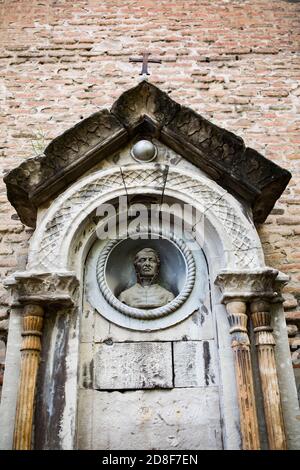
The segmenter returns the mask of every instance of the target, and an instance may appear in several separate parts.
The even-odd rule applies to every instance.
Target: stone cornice
[[[83,120],[53,140],[47,147],[42,155],[27,159],[5,176],[8,198],[24,224],[35,227],[37,210],[39,205],[56,195],[102,159],[116,151],[138,133],[142,136],[154,136],[204,171],[220,185],[234,194],[242,197],[252,205],[254,222],[263,222],[286,186],[291,176],[289,172],[276,165],[251,148],[246,148],[241,138],[211,123],[192,110],[176,103],[168,95],[150,83],[143,81],[137,86],[122,94],[112,107],[111,111],[105,110],[100,111]]]
[[[76,305],[78,298],[78,292],[79,282],[74,272],[58,273],[38,273],[29,271],[15,273],[12,278],[7,279],[4,284],[7,289],[10,289],[11,299],[11,306],[19,306],[31,304],[46,305],[54,305],[68,307]]]

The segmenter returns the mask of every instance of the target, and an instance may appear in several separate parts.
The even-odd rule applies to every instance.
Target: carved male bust
[[[128,289],[124,290],[119,296],[119,300],[131,307],[144,309],[157,308],[162,306],[174,299],[173,293],[164,288],[157,283],[157,279],[159,272],[160,259],[158,253],[151,248],[144,248],[135,255],[134,263],[137,279],[137,283]]]

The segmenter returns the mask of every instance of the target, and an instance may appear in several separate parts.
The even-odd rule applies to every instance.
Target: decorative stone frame
[[[109,242],[100,254],[97,263],[97,279],[100,290],[108,303],[120,312],[127,316],[139,319],[157,319],[170,314],[178,309],[186,300],[190,294],[194,285],[196,268],[193,256],[183,240],[178,238],[175,234],[169,233],[165,233],[160,230],[141,228],[140,227],[139,234],[150,234],[162,237],[163,236],[172,241],[182,253],[186,263],[187,274],[185,283],[183,288],[173,300],[167,304],[161,307],[153,309],[139,309],[127,306],[116,298],[107,284],[105,274],[105,268],[106,260],[112,250],[120,241],[119,239]],[[136,235],[136,232],[127,232],[127,238]]]
[[[83,295],[82,286],[83,268],[88,252],[96,238],[93,214],[99,205],[122,195],[163,195],[195,207],[205,221],[207,232],[202,249],[206,255],[211,281],[218,279],[211,292],[214,320],[223,354],[220,358],[220,377],[222,385],[222,417],[225,449],[260,448],[247,321],[248,308],[254,323],[265,405],[270,398],[264,370],[271,370],[274,392],[279,396],[279,389],[284,395],[283,407],[277,399],[274,413],[266,413],[267,428],[270,448],[297,447],[299,440],[299,423],[295,416],[298,405],[296,391],[289,384],[293,382],[289,351],[280,296],[272,293],[279,292],[281,281],[277,272],[266,267],[260,241],[253,222],[263,222],[290,179],[290,174],[245,145],[240,138],[214,125],[192,111],[177,104],[153,85],[144,82],[137,87],[123,94],[110,111],[101,110],[57,138],[46,148],[45,154],[25,161],[5,177],[9,198],[24,223],[34,227],[36,223],[37,209],[63,190],[46,211],[40,212],[37,227],[31,240],[26,271],[14,275],[8,283],[12,296],[5,379],[0,412],[0,448],[8,449],[12,447],[15,426],[14,448],[26,449],[31,447],[32,418],[23,420],[21,403],[33,409],[35,386],[24,372],[30,368],[37,374],[44,312],[48,312],[53,323],[48,342],[51,346],[46,365],[41,363],[40,408],[46,409],[43,392],[59,386],[64,399],[55,405],[55,433],[50,416],[46,415],[43,448],[74,449],[76,436],[77,382],[79,329]],[[158,138],[208,175],[204,176],[186,170],[154,164],[114,167],[82,176],[104,157],[113,153],[133,137],[147,133]],[[56,382],[55,365],[59,360],[64,360],[64,376]],[[277,339],[277,361],[286,367],[276,369],[272,328]],[[246,364],[245,381],[241,379],[241,363]],[[272,430],[279,426],[280,438],[276,439]],[[20,322],[20,309],[24,309],[23,329]],[[22,359],[20,354],[21,332],[23,336]],[[21,378],[18,396],[16,390],[20,373]],[[244,204],[227,191],[237,194]],[[236,377],[237,389],[231,389]],[[57,355],[64,348],[64,357]],[[226,317],[227,310],[230,330]]]

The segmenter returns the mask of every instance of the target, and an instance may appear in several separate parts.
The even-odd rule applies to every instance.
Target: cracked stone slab
[[[172,355],[171,343],[162,343],[142,342],[140,343],[115,343],[111,345],[103,344],[98,345],[94,357],[94,389],[103,390],[140,389],[163,388],[173,388]]]

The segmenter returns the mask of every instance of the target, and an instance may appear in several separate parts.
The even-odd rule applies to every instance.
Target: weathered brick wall
[[[129,63],[129,57],[139,55],[144,49],[162,59],[162,65],[150,65],[152,82],[171,94],[174,99],[193,108],[211,121],[243,137],[246,143],[293,173],[293,179],[263,227],[259,228],[268,264],[290,274],[292,279],[286,290],[286,309],[290,317],[300,318],[300,254],[299,250],[300,222],[299,148],[300,140],[300,85],[299,39],[300,35],[300,3],[294,0],[128,0],[0,0],[1,29],[0,34],[0,67],[2,79],[0,85],[1,114],[0,119],[0,164],[3,174],[40,150],[53,138],[72,125],[102,107],[110,107],[119,94],[138,83],[140,65]],[[21,224],[7,201],[5,187],[1,180],[0,270],[3,279],[12,271],[24,267],[31,231]],[[7,298],[3,293],[1,316],[7,316]]]

